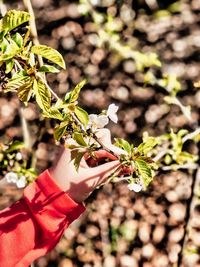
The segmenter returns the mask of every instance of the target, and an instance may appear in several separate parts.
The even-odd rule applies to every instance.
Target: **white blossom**
[[[99,129],[101,129],[105,127],[105,125],[107,125],[109,121],[106,115],[99,115],[99,116],[95,114],[90,114],[89,117],[89,122],[87,128],[91,128],[90,127],[94,130]]]
[[[135,183],[131,183],[129,184],[128,185],[128,189],[135,192],[140,192],[142,189],[142,185],[140,184]]]
[[[25,176],[21,176],[20,179],[17,180],[16,184],[18,188],[24,188],[25,187],[27,183],[26,178]]]
[[[119,107],[114,104],[110,104],[109,106],[106,114],[110,119],[111,120],[115,123],[119,122],[118,121],[118,117],[116,113],[117,113]]]
[[[16,155],[16,157],[15,157],[17,161],[23,160],[22,159],[22,155],[19,151]]]
[[[5,175],[5,179],[6,179],[8,183],[16,183],[18,179],[18,177],[17,173],[14,172],[10,172]]]

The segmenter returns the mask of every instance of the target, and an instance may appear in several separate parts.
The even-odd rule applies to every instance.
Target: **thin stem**
[[[91,134],[93,134],[92,138],[105,150],[116,157],[118,160],[119,158],[119,156],[117,155],[103,144],[94,133]],[[76,115],[72,113],[73,114],[71,114],[76,123],[80,126],[83,131],[85,132],[85,130],[83,126],[76,116]]]
[[[200,134],[200,127],[198,128],[193,132],[186,135],[182,138],[182,141],[183,143],[187,141],[187,140],[191,140],[192,139],[199,134]]]
[[[31,35],[33,39],[33,43],[36,45],[39,45],[40,43],[38,38],[37,29],[35,21],[35,16],[31,1],[32,0],[23,0],[24,5],[28,12],[29,12],[30,16],[30,27]],[[42,66],[43,64],[43,60],[41,56],[38,56],[39,65]]]
[[[174,165],[168,166],[164,166],[160,168],[165,171],[171,170],[186,169],[194,170],[198,168],[198,164],[196,163],[186,163],[188,164],[178,165],[172,166]]]
[[[44,83],[47,88],[57,100],[61,100],[62,101],[59,97],[51,88],[48,84],[45,78],[40,75],[37,73],[37,77]]]
[[[3,17],[6,13],[7,12],[7,8],[6,5],[5,5],[3,0],[0,0],[0,12]]]

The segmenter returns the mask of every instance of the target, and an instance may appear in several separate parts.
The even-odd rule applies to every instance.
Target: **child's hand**
[[[104,183],[107,179],[115,170],[119,168],[120,173],[120,161],[111,154],[104,150],[100,150],[95,152],[96,157],[100,160],[107,158],[113,161],[94,167],[88,166],[87,162],[87,156],[81,160],[80,166],[77,172],[74,166],[74,162],[71,158],[71,149],[65,149],[61,155],[57,163],[54,167],[49,170],[51,175],[55,179],[58,184],[74,201],[78,202],[82,202],[91,194],[94,189]],[[122,150],[112,145],[111,140],[110,131],[107,129],[103,129],[98,132],[97,135],[101,140],[104,145],[115,153],[120,154]]]

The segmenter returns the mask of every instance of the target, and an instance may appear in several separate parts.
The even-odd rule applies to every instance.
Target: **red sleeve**
[[[85,210],[84,206],[75,202],[64,192],[63,192],[51,177],[48,170],[46,170],[38,177],[36,181],[26,187],[24,191],[24,197],[12,205],[11,207],[7,208],[0,212],[0,266],[11,267],[23,267],[27,266],[37,258],[44,255],[55,246],[60,239],[65,228],[74,220],[79,217],[81,213]]]

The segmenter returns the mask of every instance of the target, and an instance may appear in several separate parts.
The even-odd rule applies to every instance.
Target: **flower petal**
[[[135,183],[130,183],[132,184],[128,184],[128,189],[135,192],[140,192],[142,189],[142,185]]]
[[[25,176],[21,176],[20,179],[17,180],[16,184],[18,188],[24,188],[25,187],[27,183],[26,178]]]
[[[8,183],[16,183],[18,179],[18,177],[17,173],[13,172],[10,172],[6,174],[5,177]]]
[[[117,112],[119,107],[118,106],[114,104],[110,104],[107,111],[107,115],[112,121],[116,123],[118,122],[118,118],[116,112]]]
[[[98,116],[98,117],[95,121],[96,127],[100,129],[105,127],[105,125],[107,125],[109,121],[107,116],[105,115],[102,115]]]

